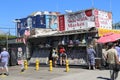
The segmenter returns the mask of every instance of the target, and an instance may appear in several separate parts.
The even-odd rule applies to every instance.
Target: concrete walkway
[[[10,75],[8,75],[10,76],[0,75],[0,80],[109,80],[109,70],[98,70],[100,69],[92,70],[84,69],[78,66],[79,67],[73,67],[71,68],[70,66],[70,70],[69,72],[65,72],[66,68],[64,67],[58,67],[54,68],[53,66],[53,71],[49,71],[49,66],[40,66],[40,70],[36,71],[34,66],[29,67],[28,70],[24,71],[26,72],[21,73],[20,71],[20,67],[18,66],[11,66],[13,67],[9,67]],[[119,76],[117,80],[120,80],[120,74],[119,72]]]

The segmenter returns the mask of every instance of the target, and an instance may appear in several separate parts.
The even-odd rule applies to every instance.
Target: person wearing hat
[[[3,72],[5,67],[7,77],[9,75],[8,64],[10,56],[8,52],[7,53],[6,48],[3,48],[3,50],[0,55],[2,66],[2,70]]]

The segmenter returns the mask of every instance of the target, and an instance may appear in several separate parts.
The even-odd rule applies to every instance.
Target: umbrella
[[[101,37],[96,41],[99,43],[103,43],[112,42],[116,41],[120,39],[120,34],[114,33],[109,33],[107,34],[106,34]]]

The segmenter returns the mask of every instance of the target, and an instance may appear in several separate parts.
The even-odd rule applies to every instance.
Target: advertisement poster
[[[21,21],[17,23],[17,35],[18,37],[23,36],[27,26],[27,18],[21,18],[23,19],[18,19]]]
[[[89,23],[92,22],[93,24],[94,20],[94,17],[92,9],[89,10],[81,11],[73,13],[65,14],[65,31],[73,30],[84,29],[90,27],[88,24],[89,21]],[[94,23],[92,26],[93,27],[95,27]]]
[[[58,16],[56,15],[46,15],[46,28],[48,28],[57,29],[58,27]]]
[[[17,35],[20,37],[24,35],[25,35],[25,31],[29,29],[36,28],[46,28],[45,15],[38,15],[34,16],[30,16],[26,18],[18,19],[21,21],[17,23]]]
[[[45,15],[36,15],[35,18],[36,19],[35,24],[36,25],[35,28],[46,28]]]

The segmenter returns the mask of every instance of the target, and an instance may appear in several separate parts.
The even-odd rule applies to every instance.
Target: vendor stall
[[[28,39],[30,40],[28,40],[31,45],[31,51],[32,49],[31,56],[30,62],[32,63],[35,63],[35,59],[38,58],[39,58],[40,62],[43,63],[47,63],[47,59],[48,60],[51,48],[54,47],[59,48],[60,45],[64,46],[66,50],[67,57],[69,61],[69,64],[72,65],[86,65],[87,63],[87,58],[86,49],[87,45],[91,43],[93,39],[94,38],[95,38],[97,34],[97,30],[95,29],[92,30],[89,29],[85,30],[78,30],[70,31],[58,32],[60,31],[56,32],[55,31],[51,32],[47,32],[50,33],[54,33],[49,35],[47,34],[46,36],[44,32],[44,35],[37,35],[36,39],[34,36],[30,38]]]

